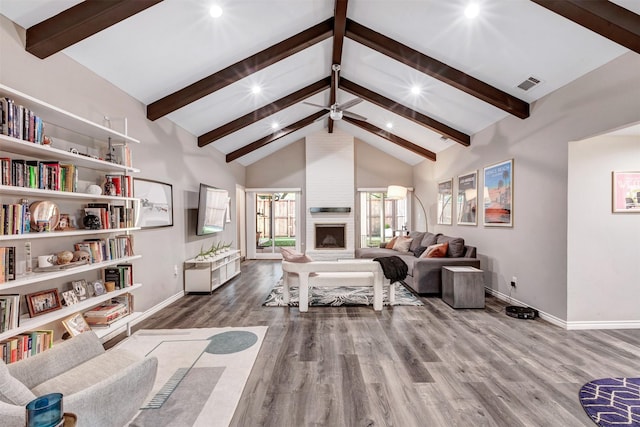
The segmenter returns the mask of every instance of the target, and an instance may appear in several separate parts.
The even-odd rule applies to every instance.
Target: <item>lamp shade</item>
[[[390,200],[399,200],[404,199],[406,198],[408,189],[406,187],[397,185],[390,185],[387,189],[387,194],[386,198]]]

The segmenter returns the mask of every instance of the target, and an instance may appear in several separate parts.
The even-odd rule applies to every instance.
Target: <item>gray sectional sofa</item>
[[[391,249],[386,249],[382,243],[380,248],[358,248],[355,252],[356,258],[374,258],[395,255],[404,260],[408,267],[408,275],[404,283],[420,294],[441,294],[442,286],[442,280],[441,271],[443,266],[469,266],[480,268],[480,261],[476,256],[476,247],[465,245],[464,239],[426,232],[412,232],[408,235],[413,239],[408,252],[401,252]],[[415,255],[420,255],[426,247],[445,242],[450,243],[445,258],[420,258]]]

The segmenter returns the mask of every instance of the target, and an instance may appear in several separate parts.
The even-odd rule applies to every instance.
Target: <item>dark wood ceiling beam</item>
[[[600,0],[531,0],[546,8],[623,46],[640,54],[640,15],[636,14],[629,10],[610,1]]]
[[[334,30],[333,39],[332,62],[332,68],[334,64],[341,65],[342,53],[346,28],[347,14],[347,6],[348,0],[336,0],[334,10]],[[339,71],[337,72],[331,72],[332,78],[330,94],[330,105],[336,104],[339,76]],[[329,117],[328,124],[328,133],[333,133],[334,121]]]
[[[163,0],[86,0],[54,16],[31,27],[26,30],[26,50],[39,58],[43,59],[95,34],[152,6]]]
[[[429,129],[440,134],[465,146],[470,146],[470,136],[419,112],[416,111],[346,79],[342,78],[340,88],[369,102],[379,106]]]
[[[482,100],[513,115],[522,119],[529,117],[530,113],[529,104],[513,96],[424,54],[409,47],[348,19],[347,23],[346,36],[351,39],[402,63]]]
[[[364,121],[359,120],[344,116],[342,120],[359,127],[373,134],[383,138],[419,155],[436,162],[436,153],[433,152],[393,134]]]
[[[289,107],[329,88],[331,83],[330,76],[288,95],[260,108],[198,137],[198,146],[203,147],[234,132],[276,113],[281,110]]]
[[[293,55],[307,48],[332,36],[333,32],[333,17],[314,26],[262,51],[198,81],[159,100],[147,105],[147,119],[155,120],[189,104],[216,91],[240,80],[277,62]]]
[[[325,111],[320,111],[309,116],[293,124],[249,144],[231,152],[226,155],[226,162],[229,163],[252,152],[305,127],[315,122],[328,113]]]

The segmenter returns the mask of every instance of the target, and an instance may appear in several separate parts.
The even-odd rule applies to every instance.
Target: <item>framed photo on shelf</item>
[[[84,332],[92,330],[88,324],[82,314],[79,312],[62,320],[63,325],[69,334],[73,337],[79,335]]]
[[[85,279],[81,279],[81,280],[72,281],[71,283],[74,291],[79,301],[82,301],[86,299],[90,296],[87,283]]]
[[[58,310],[62,308],[59,294],[57,289],[54,288],[25,295],[27,303],[29,316],[33,317],[53,311]]]
[[[107,292],[103,281],[101,280],[96,280],[91,283],[91,287],[93,288],[93,292],[95,296],[99,296],[104,294]]]
[[[438,198],[437,207],[438,205],[437,224],[452,225],[452,217],[453,213],[452,208],[453,202],[452,198],[453,192],[453,179],[450,179],[438,182]]]
[[[172,185],[156,181],[137,178],[133,178],[133,197],[140,199],[137,216],[138,218],[136,226],[143,228],[148,228],[169,227],[173,226],[173,212]]]
[[[640,213],[640,172],[620,172],[612,171],[612,212],[617,213]]]
[[[484,168],[484,182],[483,197],[484,209],[483,220],[484,226],[501,227],[513,227],[513,196],[514,174],[514,160],[510,159]]]
[[[477,225],[477,171],[473,171],[459,176],[457,178],[458,183],[457,188],[457,225]]]
[[[75,292],[76,291],[72,289],[62,292],[62,296],[65,304],[66,306],[70,306],[78,303],[80,301],[79,300]]]

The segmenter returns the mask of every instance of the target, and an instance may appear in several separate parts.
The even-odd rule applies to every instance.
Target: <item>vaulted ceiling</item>
[[[45,61],[50,55],[65,54],[145,104],[149,121],[165,117],[198,137],[198,146],[220,150],[228,160],[248,165],[311,133],[341,129],[407,163],[416,164],[426,159],[436,161],[437,153],[453,144],[473,145],[473,134],[511,115],[523,120],[535,113],[535,101],[630,50],[640,53],[640,0],[628,0],[196,0],[0,0],[0,13],[28,30],[25,49]],[[357,97],[364,101],[347,110],[367,118],[366,122],[348,117],[335,121],[328,118],[325,110],[306,103],[324,105],[347,102]],[[464,15],[469,2],[478,5],[478,16],[472,20]],[[208,13],[213,2],[222,7],[222,16],[214,19]],[[340,64],[339,77],[331,71],[333,64]],[[260,86],[260,93],[253,93],[254,86]]]

